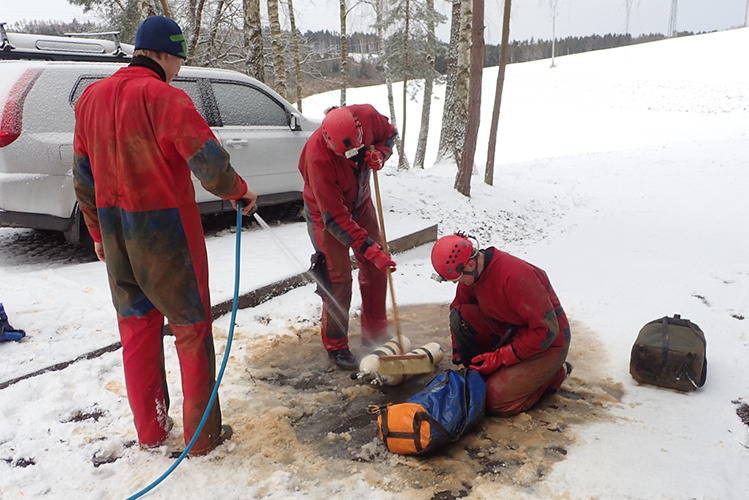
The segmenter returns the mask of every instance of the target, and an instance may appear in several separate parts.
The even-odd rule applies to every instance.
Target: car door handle
[[[248,144],[248,140],[244,139],[229,139],[225,141],[225,143],[227,147],[236,148],[242,148],[247,146]]]

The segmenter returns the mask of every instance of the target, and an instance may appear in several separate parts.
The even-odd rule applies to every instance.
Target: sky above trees
[[[556,0],[556,37],[628,32],[634,35],[653,33],[665,33],[669,25],[671,0]],[[677,16],[677,30],[682,31],[711,31],[744,26],[748,0],[680,0]],[[0,0],[0,22],[13,23],[24,20],[68,20],[87,18],[80,7],[71,5],[65,0]],[[524,40],[532,37],[548,39],[552,38],[552,0],[512,0],[511,40]],[[334,0],[295,0],[297,26],[301,31],[327,29],[338,32],[338,2]],[[501,36],[501,24],[502,0],[488,0],[486,6],[486,43],[498,43]],[[365,3],[353,8],[349,23],[348,31],[370,31],[372,8]],[[448,1],[439,1],[435,5],[448,16],[450,5]],[[448,26],[444,25],[437,34],[446,41],[449,37]],[[626,5],[630,5],[628,17]]]

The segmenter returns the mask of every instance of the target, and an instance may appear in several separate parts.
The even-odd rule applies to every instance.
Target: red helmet
[[[329,148],[336,154],[350,158],[356,155],[363,145],[363,137],[361,124],[354,114],[349,109],[345,108],[334,108],[327,112],[322,122],[322,134]]]
[[[461,234],[454,234],[439,238],[434,245],[431,254],[432,264],[435,270],[443,279],[451,281],[459,278],[466,264],[474,254],[472,242],[467,238]]]

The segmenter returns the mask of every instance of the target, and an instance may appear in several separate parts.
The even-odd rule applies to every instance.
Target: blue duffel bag
[[[0,303],[0,342],[11,341],[18,341],[26,335],[24,331],[15,329],[9,324],[7,316],[2,303]]]
[[[447,443],[456,441],[483,418],[485,409],[486,383],[478,372],[464,368],[460,370],[446,370],[438,375],[421,391],[404,403],[398,404],[390,404],[379,410],[378,423],[380,437],[391,452],[401,454],[423,454],[433,451]]]

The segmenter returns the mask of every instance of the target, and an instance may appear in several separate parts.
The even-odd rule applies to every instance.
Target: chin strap
[[[476,265],[474,269],[470,274],[474,277],[474,282],[478,280],[481,274],[482,274],[484,270],[483,267],[479,273],[478,266],[478,255],[480,254],[484,254],[484,250],[478,250],[475,257],[471,257],[476,259]]]

